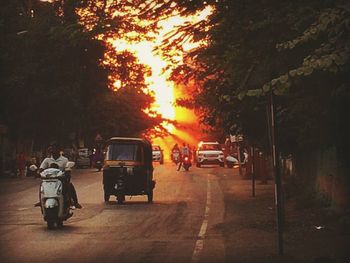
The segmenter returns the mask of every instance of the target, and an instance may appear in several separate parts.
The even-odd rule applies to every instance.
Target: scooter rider
[[[46,169],[51,167],[54,166],[58,167],[59,169],[63,169],[65,168],[68,161],[67,157],[62,156],[60,152],[60,148],[58,144],[56,143],[52,143],[50,147],[51,152],[51,156],[44,159],[41,164],[39,169],[39,173]],[[66,180],[68,191],[68,193],[72,200],[75,207],[79,209],[83,207],[79,204],[75,188],[73,184],[71,183],[70,178],[70,171],[65,172],[66,176]],[[40,202],[35,204],[35,206],[40,206]]]
[[[183,144],[183,145],[181,149],[181,150],[180,154],[181,152],[180,162],[177,170],[178,172],[181,168],[183,161],[186,156],[189,157],[190,153],[189,147],[184,143]]]
[[[180,150],[178,144],[176,143],[171,150],[171,160],[177,164],[180,160]]]

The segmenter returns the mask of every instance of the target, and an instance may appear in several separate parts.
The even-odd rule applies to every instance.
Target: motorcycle
[[[236,164],[237,166],[239,162],[238,161],[236,158],[230,155],[229,154],[226,158],[226,164],[228,168],[233,168]]]
[[[188,171],[192,164],[190,158],[187,156],[186,155],[183,159],[183,164],[182,164],[185,170]]]
[[[172,150],[172,155],[171,157],[173,162],[177,165],[180,161],[180,152],[178,150],[174,150],[173,152]]]
[[[69,172],[75,163],[73,162],[68,162],[64,171],[57,168],[50,168],[46,169],[40,173],[41,180],[40,191],[40,201],[41,211],[44,219],[47,223],[48,229],[52,229],[56,226],[61,228],[63,226],[63,222],[72,216],[73,214],[71,210],[71,202],[70,197],[67,190],[66,173]],[[34,164],[29,168],[33,171],[36,171],[38,169]]]

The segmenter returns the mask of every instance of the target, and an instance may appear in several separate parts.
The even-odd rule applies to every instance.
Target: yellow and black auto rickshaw
[[[104,201],[108,202],[111,195],[115,195],[117,199],[118,204],[122,204],[125,199],[125,195],[147,195],[149,204],[153,201],[153,190],[155,186],[155,182],[153,179],[152,148],[151,144],[148,140],[139,138],[113,137],[106,142],[106,153],[104,162],[103,173]]]

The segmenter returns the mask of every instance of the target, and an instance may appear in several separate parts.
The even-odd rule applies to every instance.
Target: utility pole
[[[5,157],[6,159],[5,152],[5,134],[7,133],[8,127],[5,125],[1,125],[0,123],[0,152],[1,150],[0,157],[1,161],[0,166],[0,176],[3,176],[5,171],[5,162],[6,164]]]
[[[237,149],[236,147],[237,151],[237,154],[239,166],[239,175],[242,176],[242,170],[241,161],[240,150],[241,152],[240,147],[240,143],[241,142],[237,141]]]
[[[251,160],[251,168],[252,184],[252,196],[255,197],[255,177],[254,162],[254,157],[255,159],[254,152],[254,146],[251,147],[251,152],[250,156]]]
[[[283,255],[283,217],[282,194],[282,187],[280,169],[280,164],[278,156],[279,156],[279,151],[277,141],[277,130],[275,118],[276,113],[275,104],[275,96],[271,90],[270,99],[270,115],[271,117],[270,121],[271,129],[270,127],[271,135],[272,158],[273,160],[273,170],[275,181],[275,203],[277,212],[276,215],[277,222],[278,240],[278,249],[279,255]]]

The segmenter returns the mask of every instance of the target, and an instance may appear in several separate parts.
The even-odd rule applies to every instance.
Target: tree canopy
[[[277,122],[279,129],[281,149],[285,153],[291,153],[306,148],[320,148],[335,145],[343,157],[349,145],[349,123],[345,115],[349,110],[350,95],[349,80],[349,50],[350,6],[347,1],[338,0],[318,1],[234,0],[202,1],[198,0],[188,1],[177,0],[176,7],[181,14],[192,14],[208,5],[214,8],[207,20],[198,25],[190,25],[180,28],[173,34],[178,36],[176,41],[164,43],[163,49],[181,48],[177,45],[185,36],[204,40],[206,44],[189,52],[183,65],[179,65],[174,71],[173,78],[194,91],[193,100],[179,100],[180,105],[196,107],[201,113],[202,121],[216,127],[220,126],[228,133],[244,133],[252,143],[262,147],[267,147],[268,138],[267,133],[266,107],[271,91],[277,96]],[[162,8],[158,6],[153,12],[161,12]]]
[[[154,99],[151,95],[145,93],[145,75],[148,69],[137,61],[134,55],[128,52],[116,53],[110,43],[106,41],[107,36],[135,32],[142,36],[144,28],[135,26],[128,16],[111,17],[112,9],[108,13],[103,8],[107,1],[53,1],[49,2],[35,1],[15,1],[2,1],[0,20],[1,50],[0,61],[2,70],[0,74],[0,108],[0,123],[7,125],[11,136],[15,139],[33,138],[37,145],[43,145],[53,138],[65,142],[73,134],[78,138],[85,138],[88,142],[99,132],[105,137],[116,135],[129,135],[137,136],[158,125],[162,120],[158,115],[151,117],[143,111],[149,108]],[[123,83],[123,88],[113,92],[113,83],[117,79]],[[80,11],[85,14],[82,18]]]

